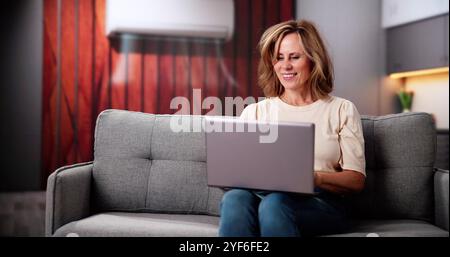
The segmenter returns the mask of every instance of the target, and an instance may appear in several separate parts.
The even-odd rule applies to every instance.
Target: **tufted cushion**
[[[433,168],[436,140],[435,127],[431,115],[424,113],[405,113],[377,117],[363,116],[362,120],[365,143],[366,163],[367,171],[366,186],[362,193],[349,198],[350,210],[353,216],[368,218],[404,218],[419,219],[428,221],[432,219],[433,201]]]
[[[206,157],[204,132],[186,132],[174,133],[170,128],[170,115],[156,115],[116,110],[106,110],[100,114],[97,121],[95,137],[93,174],[94,206],[98,211],[128,211],[203,214],[219,215],[219,203],[223,193],[220,189],[208,187],[206,181]],[[192,116],[191,120],[203,118]]]

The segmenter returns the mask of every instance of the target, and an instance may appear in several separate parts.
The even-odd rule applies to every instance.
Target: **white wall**
[[[297,19],[305,19],[313,21],[319,28],[331,54],[335,70],[335,89],[333,94],[350,100],[355,104],[361,114],[376,115],[380,114],[380,93],[391,100],[396,96],[390,91],[382,92],[381,81],[384,71],[384,32],[381,26],[381,0],[297,0]],[[385,112],[390,112],[391,108],[388,108]]]
[[[411,111],[426,112],[430,113],[434,116],[436,123],[437,129],[449,129],[449,81],[448,73],[442,74],[407,78],[405,84],[406,86],[406,90],[415,92],[414,93]]]

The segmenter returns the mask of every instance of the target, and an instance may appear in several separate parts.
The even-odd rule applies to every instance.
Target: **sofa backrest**
[[[170,121],[173,115],[158,115],[116,110],[106,110],[100,114],[97,120],[95,136],[93,177],[94,205],[99,211],[128,211],[205,214],[219,215],[219,204],[224,191],[217,188],[207,186],[205,136],[204,132],[173,132],[170,126]],[[359,194],[349,197],[347,202],[353,216],[360,218],[406,218],[430,220],[432,216],[433,198],[433,165],[435,153],[435,128],[431,115],[424,113],[406,113],[377,117],[363,116],[362,120],[365,142],[367,176],[365,189]],[[188,116],[187,120],[192,128],[202,122],[203,116]]]
[[[367,176],[365,189],[359,194],[348,197],[349,210],[353,216],[361,218],[403,218],[418,219],[430,221],[433,215],[433,170],[436,142],[436,129],[431,115],[424,113],[402,113],[376,117],[372,116],[362,116],[362,121],[365,144],[366,170]]]
[[[171,115],[156,115],[116,110],[106,110],[101,113],[97,120],[95,136],[93,176],[94,208],[98,211],[117,211],[183,213],[219,215],[219,203],[223,193],[219,188],[207,187],[205,139],[204,133],[196,132],[188,132],[174,133],[170,127]],[[193,122],[203,119],[199,116],[193,116],[188,119]]]

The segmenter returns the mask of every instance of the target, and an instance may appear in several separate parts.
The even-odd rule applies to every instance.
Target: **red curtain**
[[[202,99],[208,96],[216,96],[222,99],[227,96],[254,97],[263,96],[258,87],[256,73],[258,61],[257,43],[263,31],[272,25],[295,17],[295,0],[235,0],[235,34],[231,41],[217,45],[213,42],[194,40],[169,40],[138,37],[126,39],[122,38],[107,38],[105,34],[105,0],[44,0],[44,58],[42,154],[43,160],[43,188],[49,174],[59,167],[93,159],[93,136],[96,118],[101,111],[111,108],[162,114],[170,114],[177,110],[170,110],[170,101],[178,95],[192,99],[192,89],[202,89]],[[209,110],[201,110],[204,115]]]

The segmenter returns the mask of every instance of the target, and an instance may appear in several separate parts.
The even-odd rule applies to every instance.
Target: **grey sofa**
[[[46,215],[46,236],[217,236],[219,219],[219,204],[223,193],[221,189],[208,187],[206,181],[206,153],[204,132],[174,133],[170,128],[170,115],[156,115],[117,110],[106,110],[99,115],[96,126],[94,152],[94,161],[60,168],[48,177]],[[449,236],[449,171],[433,169],[435,152],[436,134],[431,116],[424,113],[407,113],[376,117],[363,116],[362,120],[364,132],[367,166],[367,179],[364,191],[346,199],[353,223],[352,229],[345,234],[330,236]],[[200,116],[188,116],[192,124],[204,118]]]

